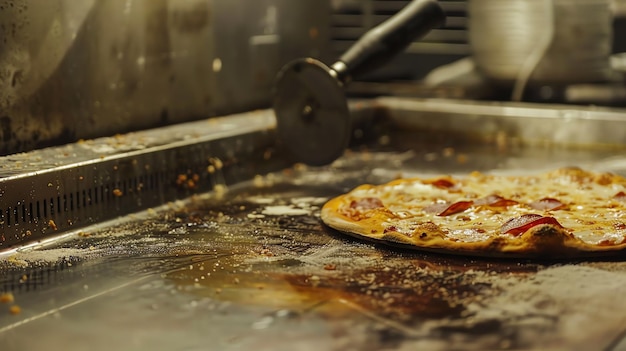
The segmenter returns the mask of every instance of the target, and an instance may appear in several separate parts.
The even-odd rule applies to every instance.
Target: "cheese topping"
[[[592,245],[616,245],[626,242],[626,181],[619,176],[608,174],[595,174],[576,169],[564,169],[538,176],[511,177],[495,176],[473,173],[466,178],[456,179],[445,177],[434,179],[402,179],[378,186],[364,185],[350,192],[338,210],[346,216],[355,220],[372,217],[371,212],[387,211],[380,224],[385,232],[393,231],[410,237],[419,235],[420,224],[433,223],[440,229],[444,239],[459,242],[478,242],[487,240],[495,235],[512,237],[534,225],[547,224],[561,227],[579,240]],[[366,198],[368,206],[358,207]],[[509,223],[513,218],[519,221]]]

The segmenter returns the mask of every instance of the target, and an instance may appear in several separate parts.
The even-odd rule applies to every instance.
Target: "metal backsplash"
[[[409,79],[421,79],[433,69],[447,63],[450,63],[472,54],[472,50],[469,43],[468,8],[468,0],[439,0],[447,15],[446,23],[444,27],[434,30],[425,37],[410,45],[404,53],[396,58],[389,64],[364,78],[363,80]],[[408,4],[412,0],[331,0],[332,7],[331,26],[331,45],[333,52],[337,56],[345,50],[369,29],[383,21]],[[613,29],[614,35],[613,52],[621,52],[626,51],[626,0],[611,0],[611,7],[614,18]]]
[[[7,154],[35,149],[41,147],[203,118],[228,113],[247,110],[266,105],[275,73],[283,63],[292,58],[306,55],[323,56],[322,50],[328,41],[329,4],[325,1],[307,0],[292,1],[286,0],[60,0],[0,0],[0,154]]]

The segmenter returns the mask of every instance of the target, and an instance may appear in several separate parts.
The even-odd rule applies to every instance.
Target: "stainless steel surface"
[[[276,121],[272,111],[264,110],[97,139],[93,137],[250,109],[267,104],[276,69],[292,58],[306,56],[328,58],[331,5],[346,1],[290,0],[124,0],[72,2],[65,0],[43,2],[13,1],[0,3],[0,152],[9,153],[82,138],[89,140],[0,158],[0,340],[3,351],[36,349],[91,350],[129,349],[240,350],[447,350],[454,349],[601,350],[616,351],[626,345],[626,301],[626,264],[621,256],[612,261],[542,262],[470,259],[397,250],[359,242],[324,227],[319,220],[319,207],[329,198],[363,183],[382,183],[400,176],[467,173],[475,170],[503,174],[533,173],[570,165],[626,175],[626,109],[467,101],[384,98],[350,103],[350,132],[357,145],[329,167],[292,166],[276,142]],[[453,46],[448,32],[436,33],[430,46],[413,46],[420,55],[429,50],[458,55],[466,50],[464,1],[442,1],[459,16]],[[406,1],[361,1],[371,26]],[[400,71],[415,64],[415,56],[407,55]]]
[[[296,2],[284,0],[136,0],[84,1],[52,0],[46,1],[19,0],[0,2],[0,131],[0,154],[6,154],[31,150],[38,147],[63,144],[75,141],[194,120],[206,117],[248,110],[269,104],[270,91],[276,72],[286,61],[303,56],[325,57],[325,49],[328,38],[329,4],[323,1],[305,0]]]
[[[435,99],[412,99],[388,97],[378,99],[379,108],[388,110],[387,116],[397,125],[413,130],[419,130],[430,136],[437,136],[437,132],[459,139],[498,143],[504,146],[508,144],[531,144],[557,147],[623,149],[626,142],[626,109],[601,107],[529,103],[521,103]]]
[[[397,250],[356,241],[324,227],[319,220],[319,207],[329,198],[363,183],[382,183],[403,175],[464,174],[475,170],[497,174],[534,173],[567,166],[626,174],[626,157],[617,149],[625,147],[567,147],[561,144],[503,143],[487,138],[495,126],[522,125],[530,129],[565,123],[560,113],[568,110],[552,106],[540,111],[530,104],[496,104],[387,98],[351,103],[353,117],[378,122],[366,127],[373,128],[378,141],[349,152],[328,167],[310,168],[300,165],[285,169],[284,157],[273,154],[275,120],[269,110],[81,143],[63,148],[42,150],[43,159],[30,159],[27,154],[4,170],[6,180],[32,177],[25,190],[38,184],[49,175],[59,175],[61,186],[79,186],[84,182],[124,181],[124,175],[141,176],[148,165],[184,167],[168,173],[161,187],[148,187],[140,205],[138,194],[123,196],[98,205],[99,211],[81,208],[69,214],[90,213],[114,219],[79,228],[69,225],[60,229],[65,235],[0,253],[0,341],[4,350],[45,349],[81,350],[86,349],[320,350],[431,349],[617,350],[624,344],[626,303],[617,297],[626,293],[626,264],[623,260],[544,263],[507,260],[470,259]],[[576,122],[598,127],[594,141],[602,141],[604,127],[619,126],[618,109],[571,109]],[[7,181],[2,201],[18,194],[39,196],[40,186],[18,193],[18,184]],[[196,165],[201,173],[197,189],[184,181],[193,178]],[[118,218],[101,212],[136,211],[150,209]],[[156,207],[154,197],[160,202],[186,195],[193,196]],[[423,128],[427,121],[440,121],[438,132]],[[44,198],[64,193],[53,185]],[[80,178],[82,170],[101,176]],[[354,135],[371,133],[357,128]],[[3,203],[2,208],[15,208],[12,203]],[[402,126],[410,120],[412,130]]]
[[[337,147],[337,140],[345,136],[326,131],[348,133],[356,145],[378,139],[382,142],[393,143],[395,138],[408,138],[414,147],[426,150],[432,145],[461,146],[470,144],[495,146],[501,151],[529,145],[540,146],[545,149],[580,150],[597,150],[598,155],[620,155],[626,148],[626,121],[623,109],[618,109],[549,105],[396,98],[351,101],[349,123],[342,131],[333,124],[341,119],[330,119],[323,128],[304,129],[285,145],[277,144],[276,119],[272,111],[265,110],[182,124],[111,137],[83,141],[73,144],[0,157],[0,249],[53,237],[71,230],[210,190],[216,185],[231,184],[290,164],[287,154],[290,145],[296,145],[304,140],[301,134],[316,131],[316,144],[309,144],[311,155],[315,156],[316,147],[326,148],[334,145],[336,153],[341,153],[344,147]],[[494,155],[480,162],[499,160]],[[570,166],[567,152],[564,161]]]
[[[256,174],[285,167],[288,163],[278,157],[275,148],[275,118],[268,110],[182,124],[156,129],[92,140],[8,156],[0,157],[0,251],[16,245],[52,237],[61,233],[186,197],[192,194],[249,179]],[[264,163],[255,163],[260,158]]]
[[[54,243],[15,252],[3,256],[0,289],[13,294],[13,303],[0,304],[0,340],[4,350],[45,349],[78,350],[82,349],[293,350],[451,350],[519,349],[530,350],[615,350],[624,334],[626,303],[618,297],[626,293],[626,264],[620,259],[613,261],[542,263],[471,259],[393,250],[355,241],[325,228],[319,223],[319,208],[325,200],[363,182],[380,183],[400,175],[426,175],[435,173],[500,172],[538,171],[568,162],[596,169],[626,171],[624,156],[607,163],[608,152],[511,148],[504,153],[493,146],[459,146],[452,151],[432,142],[409,151],[368,151],[348,154],[329,168],[291,168],[232,187],[225,193],[212,192],[96,227],[87,228]],[[414,149],[414,138],[391,137],[390,149]],[[10,315],[9,306],[20,306],[20,314]]]

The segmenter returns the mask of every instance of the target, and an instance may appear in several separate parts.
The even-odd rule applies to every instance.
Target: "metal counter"
[[[626,159],[618,152],[619,146],[575,148],[500,142],[472,143],[443,134],[423,139],[418,131],[405,132],[382,126],[373,143],[357,146],[329,167],[313,168],[297,165],[250,176],[247,181],[236,182],[129,215],[68,232],[55,240],[4,253],[1,260],[0,290],[13,295],[13,303],[0,303],[0,342],[5,350],[43,349],[142,350],[164,349],[197,350],[452,350],[518,349],[533,350],[626,350],[625,334],[626,312],[626,264],[621,256],[611,260],[546,262],[466,258],[401,250],[362,242],[338,234],[319,223],[319,209],[327,199],[363,183],[382,183],[403,175],[462,174],[475,170],[492,173],[529,173],[574,165],[597,171],[612,171],[626,175]],[[393,122],[393,109],[383,99],[355,107],[363,116],[384,115]],[[11,305],[20,307],[19,314],[10,314]]]

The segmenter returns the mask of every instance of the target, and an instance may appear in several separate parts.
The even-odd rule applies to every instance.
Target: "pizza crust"
[[[536,225],[515,236],[490,233],[488,239],[473,241],[458,241],[446,236],[446,231],[453,228],[446,228],[426,220],[416,221],[411,233],[403,233],[393,230],[385,230],[383,223],[393,224],[394,217],[387,208],[369,210],[368,216],[355,220],[342,212],[342,208],[349,207],[355,193],[380,189],[385,186],[401,187],[414,182],[428,183],[433,180],[412,178],[397,180],[382,186],[364,185],[328,201],[321,210],[321,219],[326,225],[345,234],[370,241],[410,249],[454,254],[489,257],[558,259],[580,257],[592,257],[623,254],[626,249],[626,239],[616,244],[590,244],[574,236],[571,229],[548,223]],[[561,169],[537,178],[544,179],[558,176],[575,177],[576,181],[591,182],[604,186],[617,184],[625,185],[624,178],[610,174],[595,174],[575,169]],[[495,177],[473,173],[472,177],[482,182],[491,180]],[[448,181],[453,178],[445,177]]]

